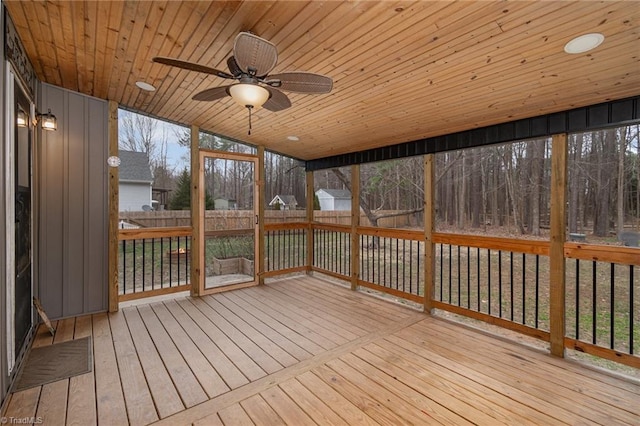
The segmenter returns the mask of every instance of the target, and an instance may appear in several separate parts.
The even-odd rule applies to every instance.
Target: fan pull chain
[[[251,116],[252,106],[250,105],[248,105],[246,106],[249,111],[249,124],[248,135],[251,135],[252,125]]]

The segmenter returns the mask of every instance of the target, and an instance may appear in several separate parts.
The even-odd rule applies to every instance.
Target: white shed
[[[276,204],[279,205],[281,210],[295,210],[298,204],[295,196],[291,195],[276,195],[268,205],[275,208]]]
[[[152,206],[152,188],[153,178],[147,153],[130,151],[120,150],[119,155],[121,162],[119,168],[119,211],[142,211],[146,209],[142,206]]]
[[[327,189],[318,189],[315,194],[318,198],[320,206],[320,210],[330,210],[347,211],[351,210],[351,194],[349,190]]]

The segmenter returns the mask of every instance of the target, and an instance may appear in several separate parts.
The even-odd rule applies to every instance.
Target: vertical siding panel
[[[43,143],[42,147],[40,235],[39,290],[44,307],[52,318],[58,318],[107,310],[107,281],[106,273],[107,251],[107,225],[106,156],[108,143],[107,130],[107,102],[42,83],[41,110],[51,109],[58,119],[58,132],[43,132]]]
[[[84,202],[86,182],[85,174],[86,166],[85,146],[86,140],[85,136],[86,110],[85,97],[67,92],[68,104],[66,125],[67,133],[67,178],[66,182],[67,190],[65,215],[66,243],[64,248],[65,256],[64,266],[65,270],[64,278],[65,294],[65,307],[64,316],[77,315],[84,311],[84,289],[85,283],[83,271],[85,266],[84,236],[85,232],[84,213]]]
[[[57,132],[42,132],[42,171],[40,177],[41,190],[40,219],[40,251],[39,268],[40,266],[38,289],[41,300],[46,311],[53,318],[63,316],[63,248],[62,244],[64,232],[63,214],[64,186],[65,148],[64,139],[64,101],[61,95],[54,93],[46,87],[42,89],[42,101],[39,109],[50,108],[56,112],[59,128]]]
[[[108,104],[94,99],[89,99],[88,112],[89,125],[88,132],[87,180],[88,184],[85,205],[85,221],[86,225],[85,242],[85,263],[87,267],[84,274],[85,290],[84,300],[85,310],[92,312],[106,309],[108,304],[107,255],[107,231],[108,219],[107,196],[107,173],[106,160],[108,152],[107,120],[108,112]]]

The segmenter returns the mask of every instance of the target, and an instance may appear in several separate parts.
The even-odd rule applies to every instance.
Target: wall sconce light
[[[37,114],[37,118],[40,122],[41,128],[48,131],[53,131],[57,130],[57,121],[56,116],[52,114],[50,109],[48,109],[48,112],[44,114]]]
[[[16,123],[18,127],[27,127],[27,116],[25,112],[21,110],[18,110],[17,114]]]

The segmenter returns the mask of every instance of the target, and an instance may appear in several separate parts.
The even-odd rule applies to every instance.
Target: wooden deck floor
[[[197,424],[206,425],[404,424],[640,424],[640,386],[461,326],[308,277],[303,277],[197,299],[185,298],[129,307],[113,315],[101,314],[59,321],[55,342],[93,335],[94,372],[12,394],[4,416],[18,419],[33,417],[47,425]],[[44,329],[36,335],[35,346],[52,344],[51,338]]]

